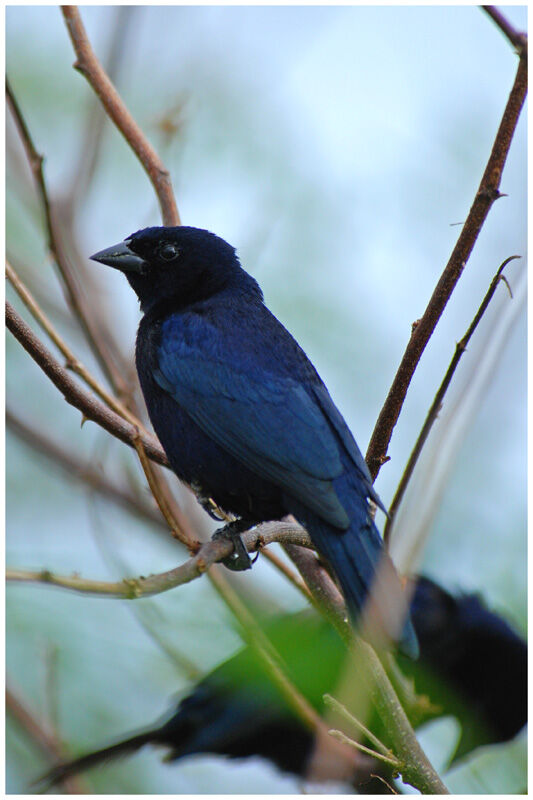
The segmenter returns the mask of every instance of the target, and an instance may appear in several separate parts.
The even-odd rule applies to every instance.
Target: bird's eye
[[[179,254],[179,249],[175,245],[168,243],[162,245],[159,251],[159,254],[162,259],[166,261],[171,261],[175,259]]]

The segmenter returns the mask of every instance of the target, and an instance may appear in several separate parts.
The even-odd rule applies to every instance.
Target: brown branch
[[[118,439],[133,447],[137,431],[136,427],[105,406],[93,395],[83,389],[57,361],[10,304],[6,301],[6,324],[8,328],[64,396],[67,402],[82,412],[85,418],[94,421]],[[153,436],[142,434],[143,445],[149,458],[164,466],[168,466],[168,461],[160,445]]]
[[[43,156],[38,154],[19,106],[9,84],[6,79],[6,94],[38,191],[44,213],[49,249],[62,277],[66,298],[86,337],[92,350],[105,374],[119,396],[128,397],[129,389],[113,360],[112,349],[107,341],[114,341],[111,332],[107,330],[103,334],[101,320],[97,319],[94,307],[90,308],[59,233],[56,217],[48,192],[43,169]]]
[[[527,35],[523,32],[517,31],[496,7],[492,6],[481,6],[482,10],[491,18],[516,49],[520,56],[527,55]]]
[[[493,146],[488,162],[471,209],[455,247],[422,317],[413,328],[412,334],[399,367],[379,416],[367,450],[366,458],[373,480],[377,477],[382,464],[386,462],[389,443],[413,375],[425,348],[456,285],[468,260],[483,224],[494,201],[501,196],[499,190],[502,173],[527,91],[527,60],[524,55],[520,60],[514,83]]]
[[[296,566],[313,597],[313,604],[325,614],[347,644],[350,644],[352,633],[346,617],[346,608],[343,596],[322,564],[312,550],[289,543],[283,543],[283,548]]]
[[[493,296],[500,281],[507,282],[502,273],[507,263],[521,256],[511,256],[502,263],[493,279],[487,292],[473,320],[464,336],[456,345],[455,352],[442,382],[436,394],[410,456],[403,474],[389,509],[383,536],[385,543],[389,543],[395,516],[424,445],[441,409],[444,398],[460,360],[466,349],[468,343],[484,314]]]
[[[10,264],[6,261],[6,276],[26,306],[65,358],[68,368],[80,376],[84,381],[100,398],[104,400],[111,409],[128,421],[142,429],[143,433],[148,434],[141,422],[119,401],[102,387],[76,357],[73,352],[62,338]]]
[[[6,712],[13,717],[45,755],[49,759],[57,762],[65,759],[65,753],[53,731],[48,728],[43,722],[38,721],[35,717],[9,687],[9,682],[5,691]],[[82,780],[77,776],[64,778],[61,781],[67,793],[76,794],[82,794],[87,793]]]
[[[181,223],[172,188],[169,172],[136,123],[94,54],[87,36],[77,6],[62,6],[62,11],[77,58],[74,66],[87,80],[101,101],[108,115],[123,135],[146,171],[156,193],[159,202],[164,226],[181,225]]]
[[[91,95],[84,113],[86,120],[83,126],[82,139],[69,187],[59,201],[62,212],[66,214],[67,220],[72,228],[77,212],[79,203],[88,193],[99,159],[107,115],[96,95]],[[105,72],[114,84],[122,63],[124,54],[130,51],[131,22],[138,7],[132,6],[115,6],[111,33],[107,53],[103,60]]]
[[[155,524],[166,530],[163,520],[156,508],[141,500],[139,495],[114,484],[110,480],[102,471],[94,467],[91,462],[83,462],[72,455],[68,450],[63,448],[46,436],[39,430],[28,425],[18,417],[11,409],[6,408],[6,427],[34,450],[40,453],[64,470],[69,478],[78,480],[86,484],[90,489],[111,500],[124,509],[141,517],[150,523]]]
[[[136,450],[147,481],[153,496],[161,513],[168,525],[172,536],[186,546],[191,553],[197,553],[201,545],[191,529],[187,519],[169,494],[167,486],[155,472],[146,454],[139,431],[137,429],[137,434],[134,440],[134,446]]]
[[[201,576],[214,564],[224,559],[232,553],[233,545],[231,541],[223,539],[216,539],[204,543],[198,553],[179,566],[171,570],[147,577],[129,578],[114,582],[85,579],[77,575],[59,576],[47,570],[34,571],[6,568],[6,580],[11,581],[47,584],[86,594],[100,596],[133,599],[159,594],[185,584]],[[264,523],[242,534],[243,541],[249,552],[254,552],[268,544],[279,541],[293,543],[303,546],[313,546],[306,531],[299,526],[274,523]]]

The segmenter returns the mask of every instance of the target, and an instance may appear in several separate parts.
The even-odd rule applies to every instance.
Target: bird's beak
[[[134,272],[142,274],[146,271],[148,264],[139,256],[134,253],[128,246],[128,240],[100,251],[91,256],[90,259],[117,269],[124,272]]]

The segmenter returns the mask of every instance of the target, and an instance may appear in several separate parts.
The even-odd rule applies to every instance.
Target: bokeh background
[[[477,189],[515,73],[517,56],[491,21],[476,7],[109,7],[81,8],[89,36],[103,61],[114,46],[116,82],[127,104],[171,171],[183,223],[213,230],[236,246],[244,266],[260,281],[269,305],[305,347],[364,451],[409,336],[449,256]],[[462,420],[461,432],[448,449],[424,527],[425,547],[415,565],[452,590],[477,591],[520,632],[526,629],[526,322],[522,288],[526,254],[526,124],[522,115],[500,186],[508,196],[494,204],[467,268],[416,373],[376,487],[389,504],[416,436],[458,341],[465,332],[499,264],[509,255],[522,255],[506,269],[516,297],[511,301],[503,285],[461,363],[441,424],[451,408]],[[7,675],[12,687],[40,718],[48,719],[71,752],[79,752],[157,719],[191,683],[183,656],[203,674],[241,644],[228,613],[204,579],[162,596],[134,603],[91,598],[29,584],[7,587]],[[7,73],[44,163],[51,195],[59,199],[79,184],[73,233],[86,256],[123,238],[138,228],[160,223],[156,201],[144,173],[117,132],[107,122],[90,186],[83,179],[85,134],[98,118],[89,87],[72,68],[74,55],[58,8],[13,6],[6,9]],[[106,501],[36,452],[7,428],[7,564],[108,580],[166,570],[186,557],[166,536]],[[134,454],[71,409],[9,333],[7,343],[7,407],[80,460],[131,482],[149,499]],[[302,785],[261,762],[231,763],[213,758],[192,758],[174,766],[162,765],[159,753],[149,751],[86,776],[91,791],[111,793],[299,793]],[[46,249],[41,212],[20,143],[7,118],[7,251],[78,356],[98,374],[98,369],[70,315]],[[443,776],[454,792],[520,792],[526,787],[524,733],[514,742],[480,752]],[[121,276],[94,265],[101,307],[112,315],[117,336],[132,358],[138,313],[135,297]],[[23,730],[7,717],[7,791],[21,793],[47,764]],[[299,609],[303,600],[261,558],[251,574],[236,578],[242,590],[281,610]],[[422,731],[421,741],[441,770],[458,736],[453,720],[441,720]],[[415,480],[395,542],[399,555],[434,472],[428,466]],[[492,353],[488,372],[469,404],[468,395],[486,353]],[[526,29],[526,7],[505,7],[505,14],[516,27]],[[181,492],[186,510],[207,530],[206,519]],[[502,319],[507,323],[502,341],[492,341]],[[443,452],[437,436],[429,445],[429,455]],[[21,308],[10,288],[7,297]]]

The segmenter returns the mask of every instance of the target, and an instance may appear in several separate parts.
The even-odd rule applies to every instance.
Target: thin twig
[[[527,35],[523,32],[517,31],[496,7],[487,5],[481,7],[485,12],[495,23],[516,49],[519,55],[527,55]]]
[[[352,632],[347,620],[344,598],[327,571],[313,551],[290,543],[282,543],[283,549],[296,566],[306,584],[309,588],[314,599],[314,603],[336,628],[347,645],[351,643]]]
[[[118,414],[141,429],[145,435],[149,435],[140,421],[118,400],[105,389],[91,374],[75,355],[60,335],[9,262],[6,262],[6,275],[19,296],[35,318],[65,358],[67,367],[81,377],[88,386]]]
[[[97,59],[89,42],[78,8],[74,6],[62,6],[62,11],[77,58],[74,66],[87,80],[100,99],[108,115],[123,135],[146,171],[158,198],[164,226],[181,225],[179,214],[172,189],[169,172],[136,123]]]
[[[161,482],[155,472],[147,456],[141,438],[139,431],[133,442],[150,489],[160,511],[168,525],[172,536],[184,544],[191,553],[197,553],[200,548],[201,544],[193,533],[186,518],[175,503],[171,504],[166,489],[166,485]]]
[[[107,116],[97,97],[91,94],[90,99],[84,112],[86,120],[83,126],[82,139],[68,190],[58,200],[61,210],[68,214],[68,221],[73,225],[77,213],[79,202],[87,196],[99,160]],[[131,53],[130,42],[132,17],[138,9],[134,6],[114,6],[114,15],[107,53],[104,62],[104,68],[111,82],[115,84],[125,53]]]
[[[120,371],[114,363],[112,355],[113,348],[107,343],[113,339],[110,331],[105,330],[105,336],[101,321],[97,318],[96,309],[89,307],[74,269],[68,256],[61,237],[58,232],[53,206],[49,197],[43,169],[43,156],[38,154],[19,106],[9,84],[6,79],[6,95],[36,184],[43,209],[48,240],[48,247],[60,272],[62,278],[67,300],[86,337],[89,344],[105,374],[119,396],[128,396],[129,389]]]
[[[60,391],[67,402],[81,411],[86,419],[91,419],[120,440],[133,447],[136,435],[137,428],[104,405],[93,395],[84,390],[59,363],[35,335],[9,302],[6,302],[6,325],[13,334]],[[151,459],[164,466],[168,466],[167,458],[155,437],[142,434],[143,445],[147,454]]]
[[[401,769],[401,762],[397,759],[393,757],[384,755],[350,738],[340,731],[335,729],[328,730],[329,735],[338,741],[348,745],[359,751],[364,753],[377,760],[379,760],[397,770]]]
[[[17,697],[9,686],[9,681],[7,681],[5,699],[7,712],[12,716],[47,757],[55,762],[64,760],[65,753],[53,731],[42,722],[37,720],[34,715],[22,701]],[[68,778],[63,778],[61,782],[68,793],[75,794],[83,794],[87,793],[82,780],[77,776],[72,776]]]
[[[383,755],[389,758],[393,758],[393,753],[381,741],[378,737],[374,734],[359,720],[352,714],[337,700],[329,694],[325,694],[323,698],[325,704],[342,716],[350,724],[359,729],[374,746]]]
[[[511,256],[502,263],[493,279],[487,292],[473,320],[463,338],[457,343],[454,355],[450,363],[444,378],[436,394],[410,456],[395,494],[389,508],[383,535],[385,543],[389,545],[393,525],[396,514],[425,443],[442,407],[443,401],[457,367],[470,339],[483,316],[493,296],[500,281],[504,281],[510,291],[506,278],[502,273],[504,268],[511,261],[521,256]]]
[[[60,446],[37,429],[32,427],[22,420],[8,407],[6,411],[6,427],[22,440],[36,451],[40,453],[64,470],[67,476],[83,482],[87,486],[128,511],[166,530],[163,520],[155,507],[141,500],[139,494],[112,483],[109,477],[100,469],[94,467],[93,463],[82,461],[65,448]]]
[[[502,173],[527,91],[527,60],[525,56],[520,59],[516,76],[493,146],[491,153],[474,201],[455,247],[421,319],[414,325],[409,342],[375,426],[365,458],[374,481],[381,467],[386,460],[389,443],[413,375],[426,346],[457,283],[469,258],[483,224],[494,201],[501,196],[499,190]]]

